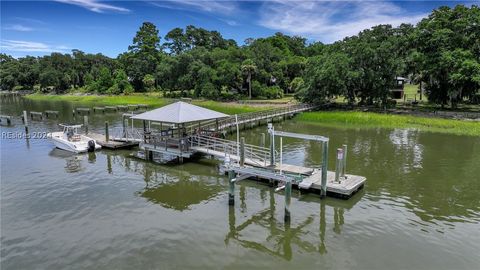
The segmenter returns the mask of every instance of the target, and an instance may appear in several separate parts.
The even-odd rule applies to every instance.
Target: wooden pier
[[[41,112],[30,111],[30,117],[33,121],[34,118],[39,118],[41,121],[43,118],[43,113]]]
[[[56,116],[54,117],[57,118],[58,118],[59,112],[59,111],[50,110],[46,110],[45,113],[46,118],[48,118],[52,115]]]
[[[236,130],[237,125],[244,130],[259,125],[263,122],[264,123],[271,123],[290,118],[297,114],[301,112],[309,111],[315,108],[315,105],[307,104],[298,104],[274,109],[256,112],[233,115],[227,118],[221,119],[205,122],[201,124],[201,128],[204,129],[214,131],[222,131],[226,133],[232,132]]]
[[[102,148],[111,149],[115,150],[116,149],[126,149],[134,147],[139,145],[140,141],[127,141],[120,138],[114,138],[110,139],[105,135],[97,133],[88,133],[88,136],[95,140],[98,144],[102,146]]]
[[[116,111],[114,112],[118,111],[118,110],[117,106],[105,106],[104,109],[105,107],[105,111],[109,110],[112,111]]]
[[[93,112],[96,113],[98,111],[102,111],[100,112],[105,113],[105,107],[100,107],[96,106],[98,107],[93,107]]]
[[[12,116],[2,115],[0,115],[0,123],[6,122],[8,124],[6,125],[11,125],[12,123]]]
[[[90,114],[90,110],[91,112],[90,108],[76,108],[75,111],[75,113],[79,114],[83,113]]]

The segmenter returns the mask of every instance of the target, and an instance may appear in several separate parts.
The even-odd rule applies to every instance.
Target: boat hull
[[[76,142],[69,141],[63,138],[63,132],[54,132],[47,135],[49,139],[57,148],[75,153],[83,153],[88,151],[88,142],[90,141],[94,141],[95,143],[95,150],[101,149],[101,146],[93,139],[83,135],[81,136],[81,140]]]

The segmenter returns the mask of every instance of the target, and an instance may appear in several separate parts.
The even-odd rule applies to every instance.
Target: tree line
[[[37,91],[62,93],[73,90],[103,94],[127,94],[135,92],[160,91],[171,97],[187,96],[226,100],[245,98],[279,98],[288,93],[294,93],[298,99],[307,102],[324,103],[340,96],[345,98],[349,104],[387,104],[390,97],[390,90],[394,85],[396,76],[409,77],[413,82],[421,84],[430,102],[455,107],[458,103],[479,102],[480,90],[480,8],[475,5],[468,7],[459,4],[455,8],[439,7],[416,25],[405,24],[395,27],[388,25],[379,25],[362,31],[357,35],[329,44],[319,42],[307,43],[306,38],[278,33],[270,37],[245,40],[245,45],[239,46],[234,40],[225,39],[220,33],[189,25],[185,28],[174,28],[163,37],[163,42],[155,25],[148,22],[142,24],[127,51],[115,58],[73,50],[71,54],[54,53],[40,57],[29,56],[16,59],[5,54],[0,54],[0,86],[3,90],[20,89],[33,89]]]

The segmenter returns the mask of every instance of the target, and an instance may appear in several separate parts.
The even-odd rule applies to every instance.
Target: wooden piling
[[[345,177],[346,173],[347,155],[347,146],[345,143],[343,146],[343,159],[342,172],[341,176],[344,177]]]
[[[29,133],[28,126],[28,122],[27,111],[23,111],[23,116],[25,128],[25,133],[27,134]]]
[[[320,197],[323,198],[326,196],[327,190],[327,177],[328,157],[328,142],[323,142],[323,152],[322,169],[321,174],[322,172],[321,182],[321,186]]]
[[[88,134],[88,117],[86,114],[83,118],[83,122],[85,130],[85,134]]]
[[[265,133],[261,133],[261,136],[260,147],[263,147],[261,148],[265,147]]]
[[[291,195],[292,191],[292,182],[289,180],[287,180],[285,184],[285,209],[284,220],[288,222],[288,220],[289,222],[291,217],[290,212]]]
[[[240,159],[239,163],[240,161],[240,166],[244,166],[245,158],[245,139],[246,138],[242,137],[240,139]]]
[[[229,190],[228,201],[229,205],[234,205],[234,196],[235,188],[234,190],[235,184],[232,180],[235,178],[235,173],[233,170],[229,170],[228,172],[229,182]]]
[[[109,122],[107,121],[105,121],[105,141],[108,142],[109,140]]]

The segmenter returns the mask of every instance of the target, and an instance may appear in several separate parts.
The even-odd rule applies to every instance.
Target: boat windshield
[[[59,124],[62,128],[63,126],[63,132],[65,133],[69,133],[76,134],[78,130],[78,129],[82,127],[82,125],[73,125]]]

